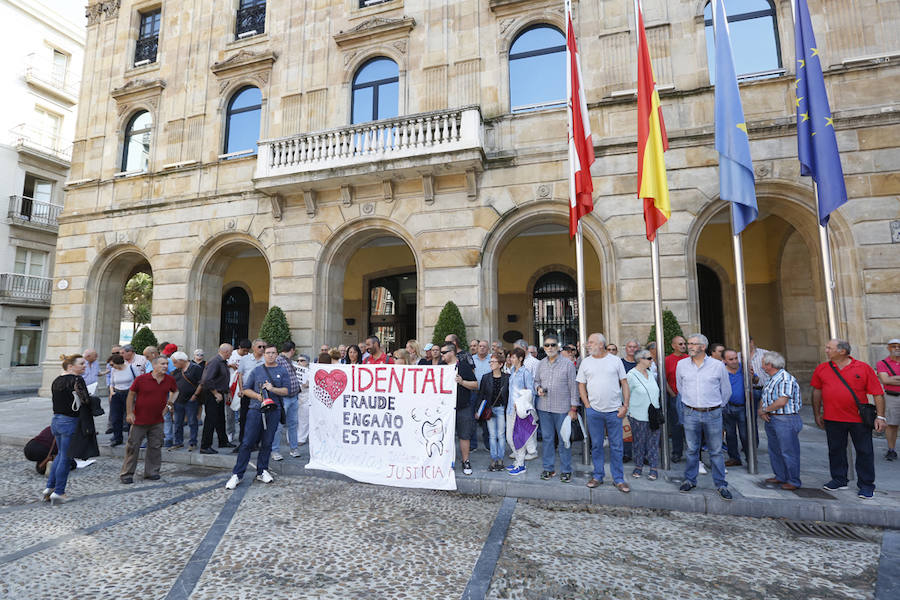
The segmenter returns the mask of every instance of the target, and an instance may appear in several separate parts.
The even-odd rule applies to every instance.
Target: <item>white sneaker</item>
[[[233,474],[225,485],[225,489],[233,490],[240,484],[241,480],[237,475]]]
[[[535,453],[527,453],[525,457],[525,460],[532,460],[537,458],[539,454]]]
[[[697,464],[699,464],[699,474],[705,475],[709,473],[708,472],[703,462],[701,461]]]
[[[510,453],[509,458],[514,459],[516,458],[516,453],[514,452],[512,453]]]
[[[281,454],[277,452],[272,452],[271,455],[271,460],[276,461],[282,461],[284,457]]]
[[[261,471],[263,472],[256,476],[256,480],[260,481],[267,484],[274,482],[274,477],[266,470]]]
[[[294,458],[302,456],[301,455],[301,451],[300,453],[299,449],[292,449],[290,452],[290,456]]]
[[[51,494],[55,491],[51,488],[45,488],[42,492],[42,501],[47,502],[51,501],[50,500]]]

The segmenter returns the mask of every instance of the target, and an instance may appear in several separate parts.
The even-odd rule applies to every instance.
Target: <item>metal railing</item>
[[[8,217],[11,221],[22,222],[51,227],[58,227],[58,218],[63,208],[62,206],[24,196],[12,195],[9,199],[9,204]]]
[[[59,136],[45,131],[33,126],[24,123],[15,127],[10,130],[13,145],[19,147],[24,147],[39,151],[43,153],[51,155],[68,162],[71,162],[72,154],[72,144],[64,144],[59,137]]]
[[[483,147],[483,130],[480,112],[476,107],[416,114],[349,126],[337,129],[260,142],[257,169],[257,178],[289,173],[346,167],[358,164],[478,148]]]
[[[250,35],[261,34],[265,32],[266,3],[239,8],[236,13],[235,36],[239,38],[243,36],[246,37]]]
[[[42,85],[53,88],[73,97],[77,98],[79,91],[80,81],[72,75],[71,69],[59,70],[48,60],[43,60],[35,53],[28,55],[24,74],[26,81],[33,81]]]
[[[137,39],[136,45],[134,63],[137,66],[155,62],[157,57],[159,34]]]
[[[50,303],[52,284],[51,278],[14,273],[0,273],[0,299],[10,299],[23,300],[46,304]]]

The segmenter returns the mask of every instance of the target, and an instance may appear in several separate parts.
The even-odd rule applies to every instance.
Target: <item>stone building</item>
[[[80,11],[59,13],[39,0],[0,0],[0,19],[5,25],[0,47],[4,60],[0,66],[0,82],[5,88],[0,121],[0,191],[3,197],[0,239],[7,241],[0,245],[0,391],[36,390],[41,382],[41,365],[47,340],[53,267],[59,216],[63,205],[64,183],[68,180],[85,38],[85,19]]]
[[[542,0],[344,0],[327,2],[243,0],[108,0],[88,6],[87,65],[55,268],[49,355],[91,344],[105,348],[116,340],[121,292],[126,279],[137,270],[151,271],[155,282],[152,325],[158,336],[193,349],[255,333],[267,306],[281,306],[301,348],[359,340],[372,330],[388,340],[429,339],[440,309],[450,299],[459,306],[471,337],[537,339],[550,328],[570,336],[579,317],[614,341],[647,336],[653,318],[649,250],[636,191],[636,57],[632,0],[574,2],[575,19],[597,160],[593,167],[595,211],[585,219],[587,307],[574,303],[574,249],[568,238],[563,2]],[[900,258],[891,228],[900,218],[900,75],[900,2],[893,0],[810,0],[851,201],[832,216],[830,229],[841,329],[862,359],[878,356],[886,340],[900,333]],[[760,217],[744,234],[751,330],[759,346],[784,351],[793,370],[805,374],[819,358],[827,332],[813,193],[796,159],[793,31],[789,0],[728,1],[743,100],[755,163]],[[736,301],[726,205],[719,200],[705,0],[643,0],[644,12],[670,143],[667,159],[673,214],[660,236],[664,301],[688,331],[701,328],[736,345]]]

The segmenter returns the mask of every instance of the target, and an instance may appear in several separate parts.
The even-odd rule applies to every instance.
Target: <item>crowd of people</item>
[[[63,373],[53,381],[52,452],[44,499],[55,504],[65,502],[72,441],[85,417],[100,379],[105,377],[109,395],[109,446],[126,445],[119,481],[132,484],[140,449],[145,446],[144,479],[158,480],[162,450],[184,451],[184,427],[188,427],[187,451],[213,455],[228,448],[237,458],[227,489],[234,489],[243,480],[252,452],[258,451],[256,480],[271,484],[270,460],[281,461],[282,429],[292,457],[299,457],[309,435],[309,363],[439,365],[455,367],[457,388],[456,425],[462,474],[473,475],[470,453],[478,448],[479,438],[491,457],[489,471],[507,471],[512,477],[527,472],[526,461],[541,457],[543,481],[558,476],[561,483],[572,482],[571,442],[582,429],[590,435],[593,472],[586,485],[593,488],[603,484],[608,447],[609,472],[617,490],[630,492],[623,465],[633,460],[632,478],[659,478],[662,421],[668,421],[672,463],[686,462],[680,492],[689,493],[709,470],[720,497],[731,501],[725,469],[743,464],[740,451],[747,457],[749,440],[746,404],[748,395],[765,432],[772,475],[766,482],[790,491],[801,487],[799,433],[802,428],[800,387],[779,353],[750,346],[752,393],[745,394],[741,354],[698,333],[671,339],[671,352],[661,360],[654,342],[643,348],[636,339],[626,340],[623,354],[599,332],[589,336],[586,351],[546,334],[540,349],[520,339],[507,350],[500,341],[471,340],[465,348],[453,333],[440,344],[410,342],[389,354],[375,335],[358,344],[320,347],[317,358],[297,353],[293,341],[278,347],[260,340],[242,340],[236,348],[224,343],[207,363],[204,350],[195,349],[190,357],[171,342],[148,347],[139,355],[131,345],[114,346],[104,362],[93,349],[63,358]],[[858,496],[871,499],[876,488],[872,431],[887,431],[887,461],[897,460],[896,441],[900,419],[900,338],[888,342],[888,356],[873,367],[852,357],[849,342],[831,339],[824,348],[828,360],[817,367],[812,377],[812,408],[816,424],[826,432],[831,479],[823,487],[829,491],[848,488],[847,440],[855,447]],[[657,375],[661,363],[665,369],[665,390],[660,390]],[[709,467],[700,458],[706,449]]]

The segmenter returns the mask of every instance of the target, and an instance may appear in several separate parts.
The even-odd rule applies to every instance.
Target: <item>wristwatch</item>
[[[876,419],[880,419],[881,420],[886,421],[886,418],[883,416],[880,415],[876,416]]]

